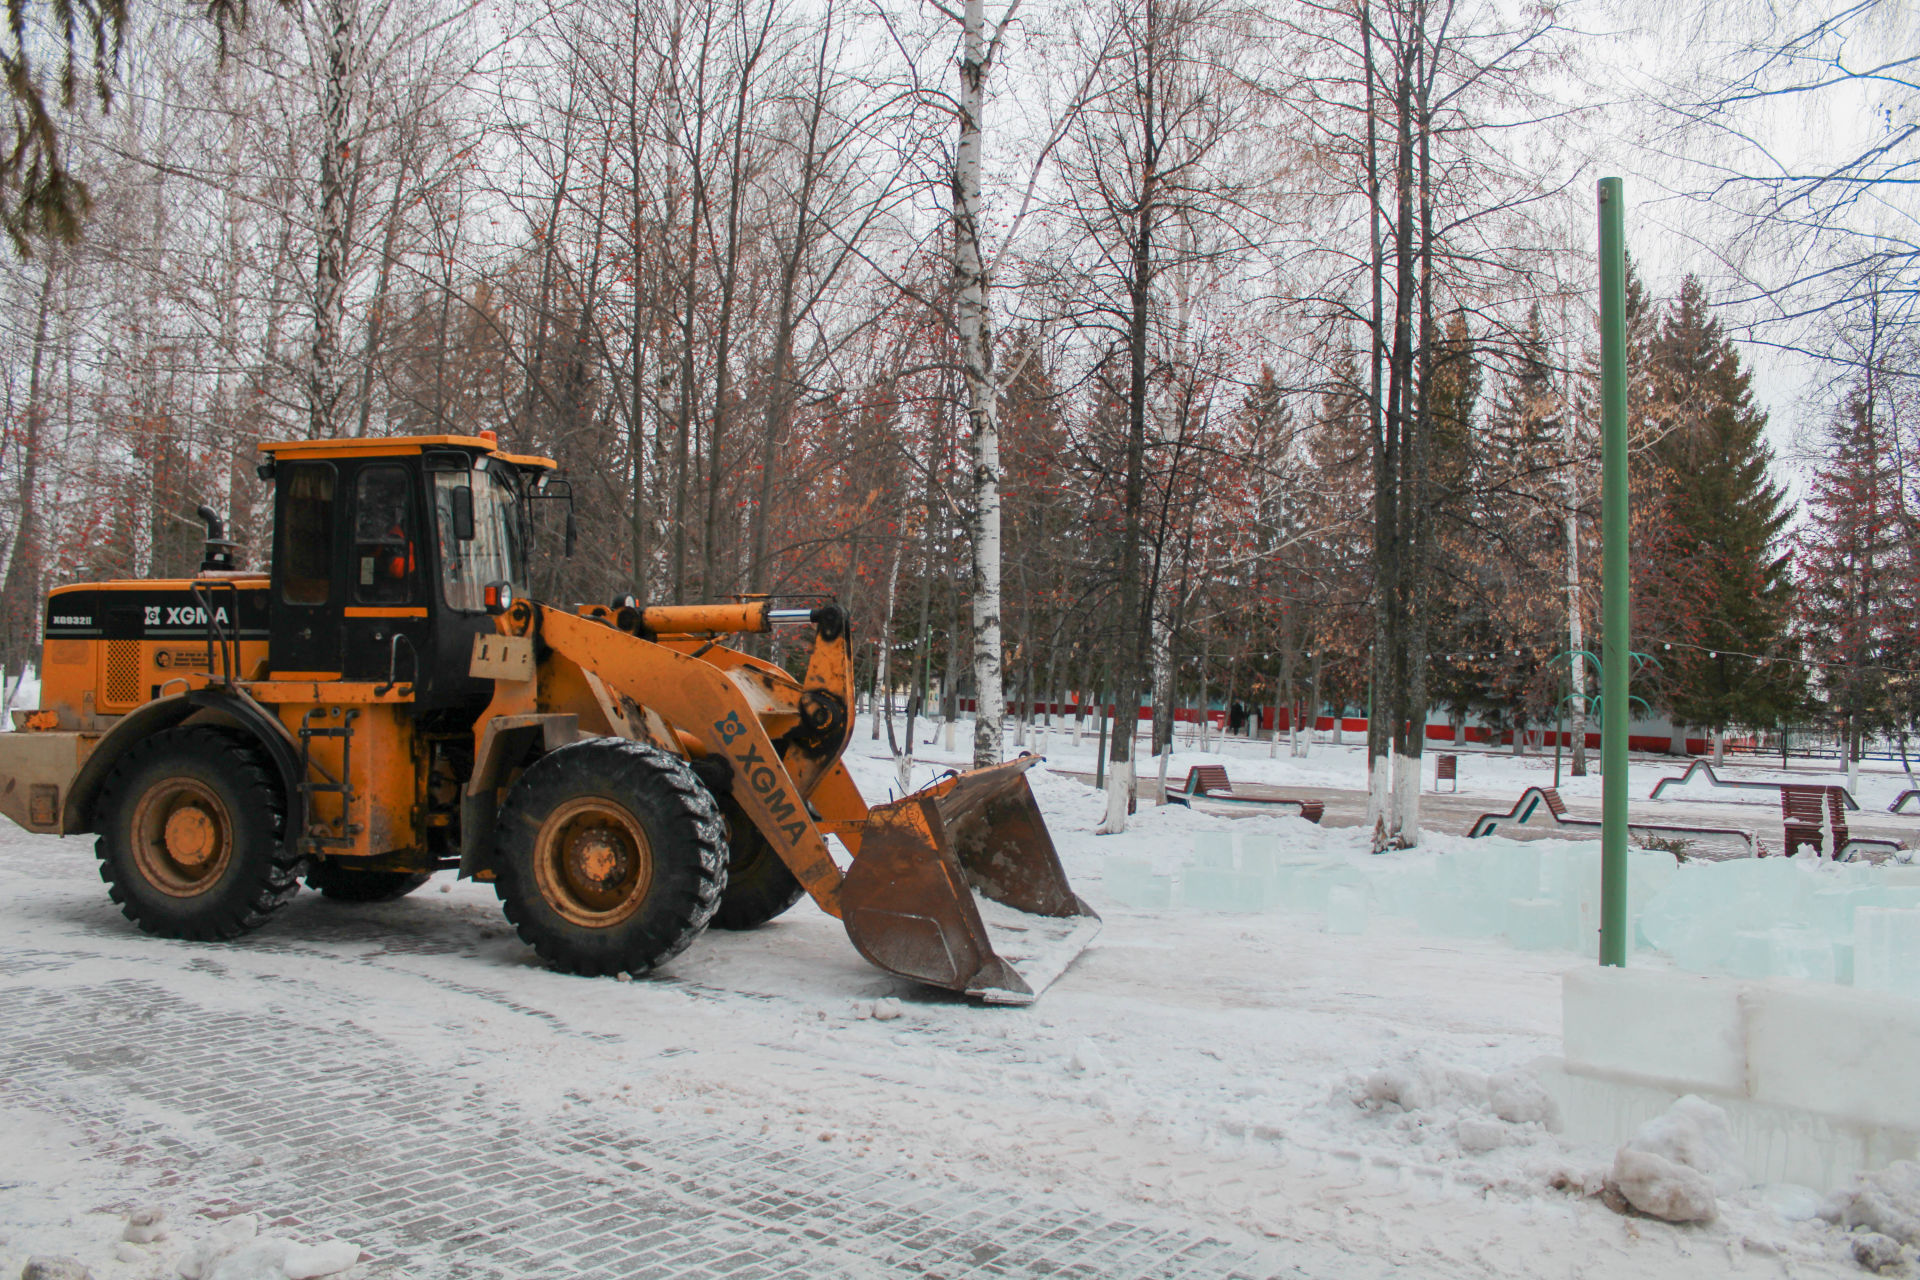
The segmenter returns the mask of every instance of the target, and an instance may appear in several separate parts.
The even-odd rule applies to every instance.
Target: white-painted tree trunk
[[[1370,757],[1368,764],[1368,798],[1366,824],[1373,834],[1371,842],[1374,852],[1381,852],[1390,846],[1389,816],[1392,808],[1392,755]]]
[[[1123,761],[1109,761],[1107,765],[1106,784],[1106,810],[1102,822],[1096,829],[1096,834],[1119,834],[1125,831],[1134,793],[1134,761],[1130,758]]]
[[[1408,848],[1417,847],[1419,843],[1420,800],[1422,789],[1422,758],[1396,754],[1394,758],[1392,834],[1397,845]]]
[[[983,253],[981,196],[984,87],[989,68],[984,0],[966,0],[960,66],[960,113],[953,182],[954,268],[956,307],[969,416],[973,496],[971,608],[973,631],[972,665],[977,697],[972,749],[975,768],[999,763],[1003,753],[1002,726],[1004,707],[1001,619],[1001,551],[1000,464],[988,270]]]
[[[1154,744],[1161,755],[1170,754],[1177,723],[1172,717],[1172,699],[1173,667],[1171,659],[1171,630],[1160,610],[1154,609],[1149,640],[1152,669],[1152,706],[1155,719],[1150,719],[1149,724],[1155,723],[1159,709],[1165,706],[1169,713],[1167,741],[1163,749]]]
[[[1716,767],[1724,764],[1725,756],[1726,733],[1724,728],[1717,728],[1712,731],[1712,739],[1713,761]]]
[[[912,725],[910,719],[903,740],[897,735],[890,684],[893,623],[897,594],[898,577],[904,543],[896,542],[889,572],[880,648],[876,663],[876,696],[884,705],[888,744],[894,760],[901,794],[909,793],[913,759]]]
[[[1584,655],[1583,624],[1580,606],[1580,578],[1577,519],[1574,509],[1574,468],[1568,467],[1569,510],[1565,520],[1567,545],[1566,568],[1567,573],[1569,656],[1571,694],[1570,703],[1572,742],[1572,776],[1585,776],[1587,772],[1586,748],[1587,726],[1587,672]],[[1573,415],[1569,414],[1568,430],[1571,436]]]
[[[0,685],[4,685],[4,695],[0,697],[0,731],[8,731],[11,727],[10,717],[13,705],[24,682],[25,677],[30,668],[27,663],[23,662],[16,677],[10,681],[6,681],[4,671],[0,671]]]

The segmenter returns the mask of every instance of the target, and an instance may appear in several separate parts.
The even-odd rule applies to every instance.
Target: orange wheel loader
[[[1005,1003],[1029,1003],[1098,931],[1098,917],[1071,891],[1024,774],[1032,757],[951,777],[894,803],[869,808],[844,766],[853,697],[847,616],[837,604],[786,610],[767,601],[679,606],[547,606],[525,596],[535,503],[565,502],[567,552],[574,538],[570,488],[547,459],[503,453],[490,434],[264,443],[259,474],[275,488],[270,571],[237,571],[217,514],[206,508],[207,556],[195,577],[61,586],[48,595],[40,709],[15,713],[17,731],[0,735],[0,811],[31,832],[96,833],[101,875],[126,916],[146,932],[182,939],[230,940],[263,924],[304,884],[334,899],[368,902],[401,897],[443,868],[492,883],[518,934],[555,968],[584,975],[643,974],[684,950],[708,924],[751,929],[810,895],[874,966],[923,983]],[[811,625],[815,637],[803,678],[718,641],[783,625]]]

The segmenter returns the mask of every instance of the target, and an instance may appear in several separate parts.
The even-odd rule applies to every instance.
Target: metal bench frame
[[[1720,779],[1711,763],[1704,760],[1695,760],[1680,776],[1663,778],[1656,783],[1649,798],[1658,800],[1669,786],[1683,786],[1697,775],[1703,772],[1712,786],[1722,789],[1777,791],[1787,787],[1799,787],[1807,784],[1802,784]],[[1859,805],[1845,787],[1834,786],[1832,790],[1839,792],[1845,809],[1858,811]]]
[[[1318,824],[1324,814],[1324,801],[1246,796],[1234,792],[1225,767],[1221,765],[1196,765],[1191,767],[1180,790],[1167,792],[1167,803],[1193,808],[1195,800],[1203,800],[1214,806],[1251,811],[1291,806],[1305,820]]]
[[[1467,832],[1468,838],[1480,838],[1493,834],[1503,825],[1525,826],[1543,804],[1557,826],[1596,831],[1602,828],[1602,820],[1572,817],[1556,788],[1535,786],[1526,789],[1508,812],[1481,814]],[[1628,823],[1628,833],[1645,837],[1718,837],[1735,839],[1744,844],[1750,857],[1757,851],[1753,831],[1741,828],[1706,827],[1670,824]]]

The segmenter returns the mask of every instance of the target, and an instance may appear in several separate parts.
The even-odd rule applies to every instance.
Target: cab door
[[[343,671],[344,542],[339,511],[340,474],[332,462],[288,461],[276,465],[275,531],[269,614],[269,663],[274,675],[337,679]]]
[[[417,465],[408,460],[377,460],[361,463],[353,474],[347,559],[344,675],[348,679],[420,683],[428,672],[428,610],[424,586],[426,566]]]

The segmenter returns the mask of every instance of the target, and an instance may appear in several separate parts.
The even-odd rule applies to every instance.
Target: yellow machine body
[[[266,444],[262,474],[278,483],[274,568],[266,574],[223,569],[211,511],[208,564],[193,578],[75,584],[49,594],[40,708],[15,714],[17,732],[0,735],[0,812],[32,831],[98,833],[116,898],[144,929],[222,937],[251,928],[169,924],[254,859],[260,822],[282,823],[259,901],[279,895],[289,867],[330,883],[410,885],[439,868],[514,885],[509,917],[544,916],[578,972],[606,972],[626,962],[594,959],[650,893],[665,893],[675,849],[640,800],[590,785],[551,813],[528,816],[529,797],[560,775],[559,764],[628,751],[685,793],[693,776],[705,791],[679,800],[696,844],[721,814],[734,876],[768,851],[822,910],[841,919],[860,954],[899,976],[1003,1002],[1029,1002],[1094,935],[1099,919],[1071,890],[1024,775],[1034,758],[960,775],[886,806],[869,807],[844,765],[855,693],[845,614],[835,605],[786,611],[765,600],[680,606],[550,606],[519,597],[509,567],[483,590],[469,572],[485,545],[508,549],[532,536],[528,507],[549,488],[550,462],[503,453],[485,436]],[[234,749],[282,812],[250,816],[207,764],[169,766],[155,734],[187,753]],[[812,625],[815,640],[801,677],[718,641],[785,625]],[[537,852],[522,866],[503,852],[517,840]],[[643,970],[684,939],[627,966]]]

